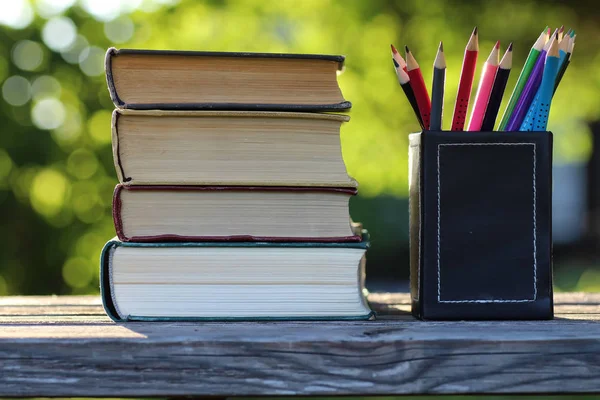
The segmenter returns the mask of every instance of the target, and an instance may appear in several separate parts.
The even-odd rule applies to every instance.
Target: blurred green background
[[[398,85],[392,68],[389,45],[409,45],[420,63],[427,83],[431,81],[431,66],[439,40],[443,40],[448,63],[444,128],[449,127],[464,48],[474,25],[480,26],[480,67],[496,40],[501,40],[503,49],[514,41],[514,66],[509,85],[511,91],[530,47],[545,25],[573,27],[578,32],[574,57],[554,100],[550,128],[555,134],[555,191],[556,281],[558,290],[600,290],[600,271],[597,267],[599,219],[595,219],[598,161],[595,149],[600,113],[600,54],[598,47],[600,8],[594,0],[573,2],[512,0],[478,2],[429,0],[373,0],[367,1],[301,0],[223,1],[161,0],[2,0],[0,7],[0,225],[0,295],[31,294],[77,294],[98,292],[98,255],[105,241],[115,235],[111,217],[112,190],[117,181],[111,158],[110,115],[113,108],[106,87],[102,62],[107,47],[346,54],[346,71],[338,78],[344,94],[353,104],[351,122],[342,129],[343,154],[350,174],[360,182],[360,196],[352,200],[352,216],[371,230],[373,246],[369,256],[369,284],[376,288],[389,289],[378,282],[385,281],[400,289],[408,277],[407,192],[407,134],[420,129]]]

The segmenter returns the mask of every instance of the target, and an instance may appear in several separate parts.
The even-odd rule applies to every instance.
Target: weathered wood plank
[[[406,294],[371,294],[373,309],[386,313],[377,321],[334,323],[145,323],[115,324],[105,316],[97,297],[18,297],[0,298],[0,396],[157,396],[378,395],[442,393],[569,393],[600,392],[600,294],[556,294],[556,320],[539,322],[417,322],[408,315],[409,299]]]

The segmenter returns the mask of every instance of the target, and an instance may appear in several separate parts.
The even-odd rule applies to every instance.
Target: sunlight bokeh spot
[[[49,18],[58,15],[62,13],[68,9],[74,4],[76,0],[36,0],[35,3],[37,13],[44,18]]]
[[[46,168],[38,172],[33,179],[30,190],[30,200],[33,208],[40,214],[47,217],[51,217],[57,215],[64,206],[68,195],[70,183],[66,177],[60,172],[54,169]]]
[[[0,24],[16,29],[22,29],[28,26],[33,21],[34,13],[32,8],[28,0],[1,0],[2,7],[0,7]]]
[[[108,22],[104,24],[104,32],[106,37],[110,40],[115,43],[122,43],[126,42],[131,39],[134,33],[134,25],[130,18],[126,16],[122,16],[112,21]]]
[[[92,254],[97,254],[104,245],[107,239],[94,231],[91,231],[86,233],[77,240],[75,248],[75,253],[83,257],[88,257]]]
[[[21,106],[25,104],[30,100],[31,96],[31,86],[28,80],[21,76],[15,75],[7,79],[2,86],[2,92],[4,100],[9,104],[15,106]]]
[[[90,46],[82,51],[80,55],[80,59],[79,64],[81,69],[86,75],[91,76],[96,76],[100,75],[104,73],[104,59],[106,51],[96,46]]]
[[[42,38],[44,42],[51,50],[58,51],[66,50],[75,42],[77,34],[77,28],[71,19],[67,17],[62,16],[60,17],[55,17],[49,20],[44,26],[42,30]]]
[[[15,171],[17,173],[11,173],[11,177],[10,182],[11,188],[16,199],[20,202],[26,204],[30,204],[29,200],[29,196],[32,183],[35,177],[39,173],[40,168],[35,166],[24,166]]]
[[[61,93],[61,86],[59,81],[52,76],[48,75],[42,75],[34,80],[32,84],[32,96],[34,100],[40,100],[47,97],[54,97],[59,98]]]
[[[97,194],[84,194],[73,199],[73,210],[77,218],[82,222],[90,224],[97,222],[104,217],[104,210],[99,197]]]
[[[44,57],[42,46],[38,43],[30,40],[21,40],[13,47],[12,54],[12,58],[15,65],[21,69],[27,71],[34,71],[41,65]]]
[[[122,10],[123,5],[128,1],[120,0],[82,0],[81,4],[85,10],[89,13],[96,19],[100,21],[110,21],[118,17]]]
[[[61,126],[65,119],[65,108],[61,101],[55,98],[45,98],[35,104],[32,109],[31,114],[33,123],[40,129],[47,130],[55,129]]]
[[[67,48],[61,52],[61,54],[64,60],[71,64],[78,64],[79,62],[81,53],[89,47],[89,43],[87,39],[82,35],[78,34],[72,44]]]
[[[67,260],[63,266],[62,271],[62,275],[65,282],[72,288],[80,289],[89,285],[94,276],[94,266],[87,259],[80,257],[74,257]]]
[[[73,176],[79,179],[87,179],[94,175],[98,169],[99,163],[94,153],[86,149],[80,148],[71,153],[67,161],[67,171]]]
[[[56,143],[62,146],[67,146],[73,144],[81,137],[82,129],[82,117],[79,111],[75,106],[67,105],[65,109],[66,116],[63,124],[59,128],[52,130],[52,137]]]
[[[91,137],[96,143],[101,144],[107,144],[111,143],[111,133],[110,129],[111,123],[112,113],[106,110],[99,110],[92,115],[88,122],[88,127],[89,133]]]

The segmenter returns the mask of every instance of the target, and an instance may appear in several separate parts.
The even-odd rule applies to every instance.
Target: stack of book
[[[106,76],[111,97],[116,106],[112,121],[113,156],[119,181],[114,193],[113,214],[118,239],[109,240],[101,255],[101,290],[106,311],[114,320],[347,319],[369,318],[372,314],[363,296],[364,268],[367,236],[349,217],[349,198],[356,193],[357,183],[348,176],[341,154],[340,126],[350,118],[346,115],[318,113],[325,111],[344,111],[352,106],[343,97],[335,77],[345,61],[342,56],[119,50],[109,49],[106,58]]]

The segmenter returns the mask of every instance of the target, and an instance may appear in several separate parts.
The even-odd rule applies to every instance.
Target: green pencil
[[[544,45],[549,38],[548,27],[546,27],[532,47],[512,93],[507,107],[502,117],[498,130],[503,131],[506,129],[512,113],[526,84],[530,74],[542,50]]]

